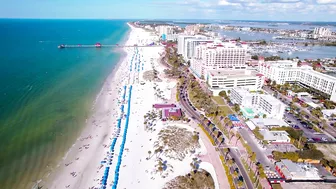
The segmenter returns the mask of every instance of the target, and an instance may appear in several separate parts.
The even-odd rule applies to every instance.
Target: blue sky
[[[5,18],[79,18],[134,19],[211,19],[236,20],[275,20],[298,21],[336,21],[336,0],[0,0],[0,17]]]

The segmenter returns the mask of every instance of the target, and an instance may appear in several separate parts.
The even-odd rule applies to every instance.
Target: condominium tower
[[[190,67],[193,71],[198,77],[206,77],[206,71],[224,69],[245,69],[246,67],[245,63],[247,58],[247,48],[244,47],[238,44],[217,42],[211,42],[209,43],[202,43],[195,48],[194,56],[191,62]]]

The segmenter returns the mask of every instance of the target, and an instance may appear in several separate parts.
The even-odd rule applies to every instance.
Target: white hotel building
[[[196,46],[203,42],[212,42],[213,40],[214,39],[205,36],[199,35],[194,36],[186,35],[179,35],[178,38],[178,54],[181,54],[184,58],[186,61],[191,60],[194,55],[195,50]]]
[[[245,69],[247,65],[245,65],[247,58],[247,48],[240,45],[229,43],[215,42],[210,43],[202,43],[195,48],[194,58],[191,61],[190,67],[193,71],[198,77],[205,77],[207,71],[222,69]]]
[[[229,96],[231,101],[234,103],[236,103],[241,106],[241,110],[243,108],[247,108],[255,110],[256,114],[257,113],[267,114],[267,118],[271,118],[282,119],[285,111],[286,105],[279,100],[274,97],[270,95],[262,94],[260,94],[256,92],[249,92],[248,90],[241,88],[232,88]]]
[[[262,87],[264,82],[264,78],[263,75],[253,70],[234,70],[228,69],[230,70],[211,70],[207,72],[206,80],[211,90],[221,92],[219,91],[226,90],[238,87],[245,88],[251,90],[261,90]]]
[[[162,35],[166,35],[166,40],[171,41],[169,40],[173,41],[176,41],[178,36],[177,32],[176,34],[175,31],[176,26],[175,28],[175,26],[167,25],[162,25],[155,27],[155,29],[157,32],[160,38]]]
[[[303,86],[310,87],[319,91],[325,93],[330,96],[330,100],[336,101],[336,78],[332,76],[315,71],[314,71],[312,67],[308,66],[304,66],[298,67],[296,61],[284,60],[278,61],[269,61],[265,62],[260,60],[258,64],[258,69],[260,73],[264,75],[265,77],[270,79],[278,84],[283,84],[287,82],[291,83],[298,82]]]

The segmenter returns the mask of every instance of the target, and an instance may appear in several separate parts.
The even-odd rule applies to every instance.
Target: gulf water
[[[90,48],[57,49],[58,44],[94,44],[98,42],[105,44],[112,44],[121,43],[127,36],[129,28],[124,20],[37,20],[15,19],[0,19],[0,185],[2,189],[11,189],[30,188],[34,182],[46,176],[56,166],[57,162],[71,146],[85,125],[85,119],[91,115],[90,110],[95,97],[101,88],[105,79],[111,72],[122,56],[118,50],[109,48],[96,49]]]

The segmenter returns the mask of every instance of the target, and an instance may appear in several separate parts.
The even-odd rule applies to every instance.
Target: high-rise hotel
[[[247,48],[241,45],[227,42],[226,43],[220,42],[210,42],[206,43],[201,43],[195,47],[194,56],[191,62],[190,67],[198,77],[205,77],[207,71],[215,70],[228,69],[245,69],[247,65],[245,65],[247,58]]]

